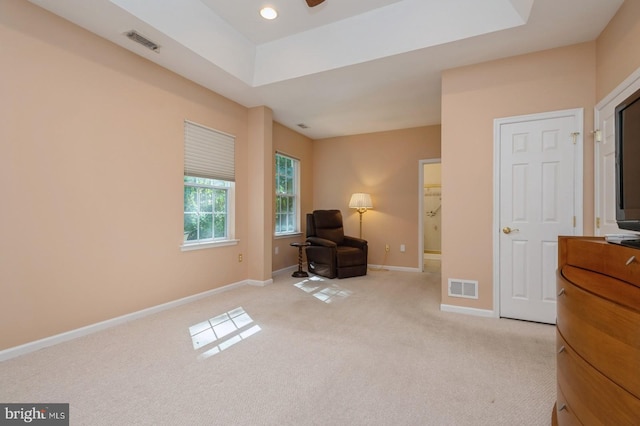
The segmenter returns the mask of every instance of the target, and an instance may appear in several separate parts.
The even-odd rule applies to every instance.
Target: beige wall
[[[493,309],[493,214],[493,154],[493,123],[496,118],[574,108],[585,108],[584,127],[584,224],[593,224],[593,139],[589,130],[593,128],[593,108],[595,104],[595,41],[572,46],[445,71],[442,80],[442,183],[443,187],[442,222],[443,235],[442,248],[442,303],[484,309]],[[447,297],[447,278],[477,280],[479,284],[479,300]]]
[[[584,107],[584,235],[593,234],[593,207],[594,203],[593,182],[593,107],[640,67],[640,2],[626,1],[596,41],[447,71],[443,75],[442,124],[443,168],[443,251],[442,272],[442,303],[493,310],[492,227],[493,168],[492,127],[494,118],[570,108]],[[480,299],[476,301],[448,298],[446,289],[448,277],[479,280]],[[466,124],[460,127],[461,119]]]
[[[249,279],[254,280],[261,284],[271,281],[272,272],[271,255],[273,212],[273,195],[274,190],[273,163],[271,156],[273,149],[273,114],[270,108],[262,106],[249,109],[248,129],[249,133],[248,163],[248,202],[246,206],[248,212],[254,213],[253,220],[249,220],[248,229],[250,243],[247,247]]]
[[[274,122],[270,139],[270,109],[259,109],[252,112],[77,27],[23,0],[0,1],[0,61],[2,65],[0,116],[0,350],[242,280],[267,278],[269,264],[274,271],[296,264],[296,252],[287,245],[292,239],[273,240],[272,179],[267,170],[276,149],[301,159],[302,185],[302,214],[315,208],[338,208],[343,211],[347,234],[358,235],[358,215],[347,206],[351,192],[370,191],[375,208],[365,214],[363,236],[370,241],[370,263],[415,268],[418,264],[418,202],[420,191],[418,159],[442,158],[443,200],[443,288],[448,277],[480,280],[480,298],[476,303],[443,297],[443,302],[492,310],[492,128],[494,118],[568,108],[585,107],[585,234],[593,220],[593,156],[591,135],[594,105],[640,65],[640,3],[627,1],[597,41],[448,71],[443,74],[442,154],[440,126],[436,126],[312,141]],[[179,249],[182,238],[182,167],[184,118],[236,135],[237,199],[236,246],[181,253]],[[248,152],[266,141],[269,159]],[[260,179],[261,201],[250,205],[256,180]],[[249,238],[259,233],[258,245],[250,249]],[[250,163],[259,167],[259,177],[249,170]],[[269,259],[276,244],[280,254]],[[406,253],[399,253],[399,244],[406,244]],[[391,245],[391,252],[385,256],[384,245]]]
[[[300,202],[301,220],[301,234],[295,236],[283,238],[274,238],[272,243],[273,249],[272,270],[277,271],[298,264],[298,250],[288,245],[294,242],[304,241],[304,233],[306,229],[305,213],[313,210],[313,169],[312,140],[276,122],[273,125],[273,134],[274,152],[271,158],[275,158],[275,151],[300,160],[300,188],[301,198]],[[275,221],[272,227],[272,235],[275,228]],[[274,201],[275,204],[275,193],[273,193]],[[277,247],[278,254],[274,253]]]
[[[6,348],[132,312],[248,278],[247,264],[248,224],[264,212],[247,213],[248,161],[248,111],[244,108],[77,27],[25,1],[1,1],[0,6],[0,60],[2,67],[0,114],[0,326],[0,349]],[[181,253],[183,218],[183,122],[185,118],[236,136],[237,211],[236,236],[241,242],[234,246]],[[245,262],[238,263],[238,253],[245,252]]]
[[[611,92],[631,74],[640,67],[640,1],[626,0],[609,24],[597,39],[597,82],[596,91],[597,99],[601,100]]]
[[[340,209],[343,215],[346,234],[355,236],[359,234],[359,214],[347,206],[353,192],[367,192],[371,194],[374,208],[363,215],[363,238],[369,241],[369,264],[388,265],[398,267],[417,268],[420,255],[418,225],[421,215],[418,207],[423,184],[419,181],[419,160],[440,158],[440,126],[429,126],[410,129],[325,139],[314,141],[313,146],[314,167],[313,176],[313,209]],[[390,252],[385,256],[385,243],[390,245]],[[400,244],[405,244],[406,252],[400,253]]]

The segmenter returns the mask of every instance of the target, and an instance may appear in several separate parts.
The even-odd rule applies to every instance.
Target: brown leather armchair
[[[368,245],[366,240],[344,235],[342,215],[340,210],[316,210],[307,215],[306,241],[311,244],[306,247],[306,255],[308,263],[308,271],[329,278],[345,278],[366,275],[367,271],[367,265]]]

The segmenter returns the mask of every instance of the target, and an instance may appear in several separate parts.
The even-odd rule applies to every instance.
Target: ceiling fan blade
[[[324,2],[326,0],[306,0],[307,5],[310,7],[314,7]]]

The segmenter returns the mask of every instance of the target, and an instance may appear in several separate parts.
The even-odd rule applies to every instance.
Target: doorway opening
[[[441,173],[441,166],[440,159],[434,159],[430,160],[421,160],[419,165],[420,169],[420,200],[419,204],[420,208],[419,234],[420,246],[420,269],[424,272],[440,272],[441,268],[441,259],[442,253],[441,248],[442,234],[441,236],[442,198]]]

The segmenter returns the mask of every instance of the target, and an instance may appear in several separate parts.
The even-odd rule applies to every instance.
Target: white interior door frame
[[[595,235],[603,235],[607,233],[623,233],[627,232],[613,228],[613,224],[608,227],[603,220],[606,215],[606,196],[601,189],[606,182],[608,177],[610,182],[614,182],[614,176],[605,176],[605,170],[603,170],[601,157],[602,155],[601,144],[606,135],[603,132],[603,122],[606,118],[602,112],[606,110],[613,111],[616,105],[621,102],[640,88],[640,67],[619,85],[599,102],[594,106],[594,123],[596,135],[596,141],[594,151],[594,218],[597,222],[593,224]],[[609,189],[615,194],[615,188]],[[615,206],[610,206],[613,210],[615,213]]]
[[[575,118],[577,128],[582,130],[576,135],[575,142],[577,146],[574,158],[574,179],[573,184],[574,190],[573,207],[575,219],[575,235],[583,235],[583,156],[584,110],[581,108],[571,109],[494,119],[494,162],[493,216],[493,317],[500,317],[500,242],[501,222],[500,211],[501,201],[500,196],[501,172],[501,125],[516,123],[528,121],[552,119],[562,117],[571,116]]]
[[[627,96],[635,92],[640,86],[640,67],[630,75],[610,93],[597,104],[594,109],[596,113],[613,100],[620,95],[623,95],[623,92],[626,92]]]
[[[428,164],[437,164],[441,163],[441,158],[435,158],[433,159],[425,159],[419,160],[419,171],[418,194],[419,205],[418,208],[418,225],[419,233],[418,268],[419,272],[424,270],[424,225],[423,221],[424,207],[424,166]]]

